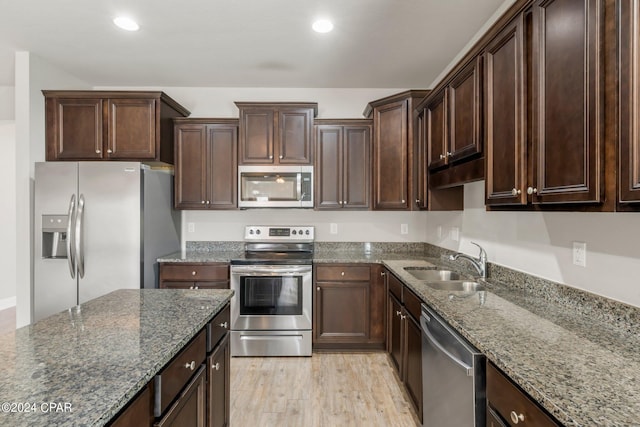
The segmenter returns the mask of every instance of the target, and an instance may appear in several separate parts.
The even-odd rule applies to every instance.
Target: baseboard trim
[[[0,310],[3,310],[17,306],[16,305],[16,297],[14,296],[15,297],[3,298],[5,299],[0,299]]]

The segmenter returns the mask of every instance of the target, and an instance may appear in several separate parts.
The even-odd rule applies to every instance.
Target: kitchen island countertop
[[[150,290],[119,290],[19,329],[12,333],[0,335],[0,402],[3,406],[0,412],[0,425],[13,426],[103,426],[122,409],[229,301],[233,293],[229,290]]]

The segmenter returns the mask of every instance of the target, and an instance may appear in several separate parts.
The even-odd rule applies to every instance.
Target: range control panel
[[[314,241],[314,226],[246,226],[245,229],[244,239],[254,241],[258,240],[263,241]]]

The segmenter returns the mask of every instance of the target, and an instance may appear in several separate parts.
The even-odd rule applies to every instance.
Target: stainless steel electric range
[[[312,267],[314,232],[314,227],[304,226],[246,226],[245,231],[245,252],[239,257],[231,261],[231,287],[235,292],[231,302],[231,356],[312,356]]]

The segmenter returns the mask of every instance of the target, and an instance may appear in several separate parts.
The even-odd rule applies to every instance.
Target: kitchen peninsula
[[[93,426],[104,425],[114,418],[177,355],[196,337],[203,337],[208,323],[226,307],[232,295],[230,290],[119,290],[19,329],[15,333],[0,336],[0,401],[3,405],[0,414],[0,425],[23,426],[69,426],[74,425]]]

